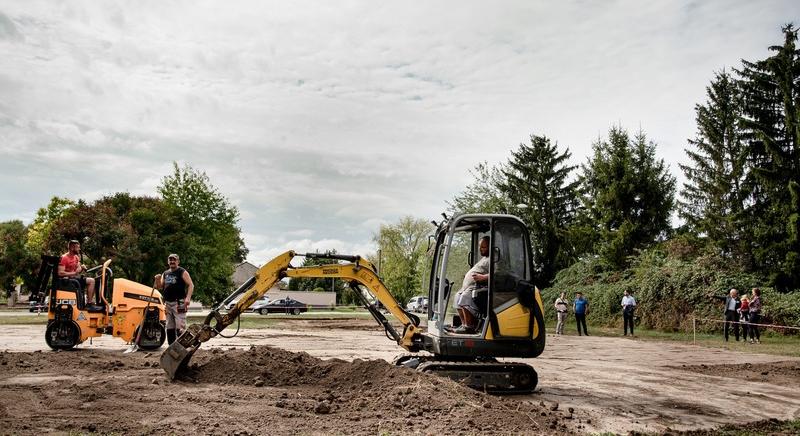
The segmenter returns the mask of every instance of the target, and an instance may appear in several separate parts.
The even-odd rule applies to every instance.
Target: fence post
[[[696,319],[694,315],[693,318],[693,345],[696,345]]]

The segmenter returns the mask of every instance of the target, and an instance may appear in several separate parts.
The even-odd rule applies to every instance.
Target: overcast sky
[[[52,196],[91,200],[120,191],[152,196],[174,160],[206,172],[215,186],[241,210],[241,226],[252,262],[259,264],[285,249],[307,251],[332,249],[361,255],[375,250],[371,239],[381,223],[393,222],[405,214],[433,220],[470,181],[469,170],[481,161],[500,163],[533,133],[546,135],[573,152],[575,164],[586,160],[592,143],[615,122],[632,131],[643,129],[678,178],[687,138],[695,136],[694,105],[705,100],[704,90],[716,71],[768,56],[767,46],[782,43],[781,26],[792,21],[800,24],[799,1],[518,1],[386,2],[366,1],[262,2],[0,1],[0,220],[21,219],[27,224]]]

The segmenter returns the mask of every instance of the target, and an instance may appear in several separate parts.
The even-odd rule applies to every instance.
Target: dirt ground
[[[538,369],[540,383],[535,393],[521,396],[493,397],[466,388],[451,381],[387,364],[400,351],[371,320],[295,320],[283,321],[278,328],[243,330],[233,339],[216,338],[203,345],[193,360],[192,380],[168,382],[158,364],[159,353],[121,354],[128,347],[116,338],[102,338],[71,352],[52,352],[45,346],[42,326],[5,326],[0,346],[0,434],[25,434],[79,432],[235,434],[290,433],[323,434],[478,434],[550,434],[641,431],[661,433],[673,430],[696,430],[773,419],[800,418],[800,360],[762,354],[737,352],[679,344],[604,337],[550,336],[543,356],[525,361]]]

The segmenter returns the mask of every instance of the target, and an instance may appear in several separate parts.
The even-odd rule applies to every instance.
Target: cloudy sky
[[[270,2],[22,1],[0,0],[0,221],[20,219],[27,223],[53,195],[90,200],[119,191],[151,196],[175,160],[206,172],[213,182],[241,211],[241,226],[252,262],[259,263],[286,249],[365,253],[373,250],[372,237],[379,225],[409,215],[433,220],[470,180],[469,171],[479,161],[500,162],[532,133],[547,135],[572,151],[575,163],[584,162],[592,142],[617,122],[632,131],[642,127],[677,176],[687,139],[695,134],[693,105],[704,100],[704,89],[715,71],[767,56],[767,46],[782,43],[781,24],[800,22],[799,1],[512,1],[492,2],[462,1],[394,2],[358,1]]]

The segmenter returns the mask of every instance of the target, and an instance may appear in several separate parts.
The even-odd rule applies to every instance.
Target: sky
[[[53,195],[90,201],[118,192],[153,196],[175,161],[206,173],[214,186],[240,210],[240,226],[252,263],[260,264],[288,248],[300,252],[334,249],[343,254],[374,253],[373,237],[381,226],[407,216],[436,220],[448,202],[471,182],[470,169],[480,162],[501,163],[532,134],[545,135],[571,151],[573,165],[585,162],[593,143],[615,125],[646,133],[681,184],[687,139],[696,136],[694,105],[705,101],[705,89],[716,72],[769,56],[767,47],[782,43],[781,25],[800,22],[800,1],[717,0],[713,1],[464,1],[393,2],[357,1],[0,1],[0,221],[19,219],[28,224]]]

